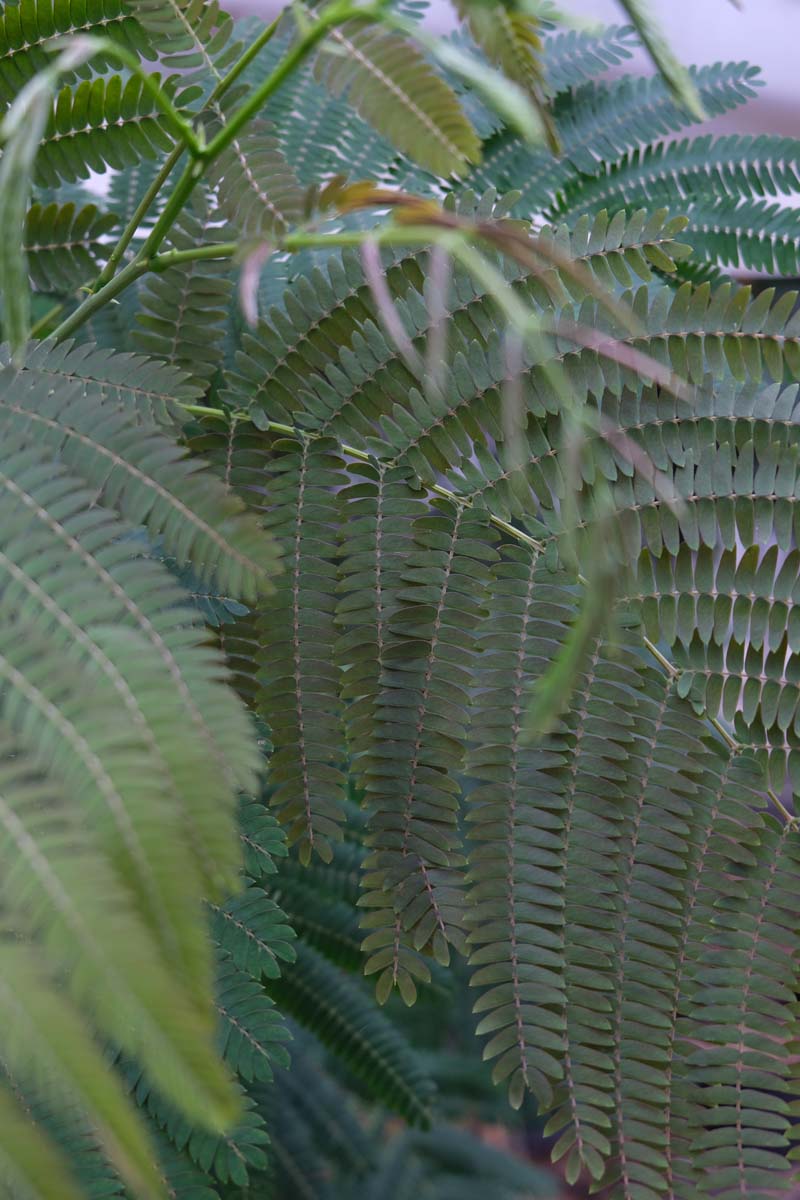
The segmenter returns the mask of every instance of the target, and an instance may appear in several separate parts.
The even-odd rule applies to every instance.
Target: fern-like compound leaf
[[[218,183],[220,212],[245,236],[266,238],[279,236],[303,218],[305,194],[296,178],[294,168],[289,166],[279,142],[272,134],[271,127],[263,122],[252,122],[245,134],[236,139],[220,156],[214,165],[210,178]]]
[[[365,864],[365,949],[369,955],[364,969],[379,974],[379,991],[399,980],[401,943],[406,942],[418,950],[429,947],[439,961],[448,962],[448,944],[462,945],[459,867],[463,862],[457,828],[458,788],[469,709],[469,680],[475,628],[480,621],[484,587],[494,555],[480,512],[445,507],[416,519],[412,533],[414,544],[401,571],[397,597],[404,602],[389,619],[378,694],[374,702],[373,741],[365,765],[365,785],[370,815],[367,840],[370,852]]]
[[[72,1103],[67,1099],[48,1098],[27,1089],[24,1098],[29,1110],[29,1115],[46,1134],[51,1143],[68,1159],[71,1172],[83,1195],[97,1194],[120,1200],[125,1196],[125,1183],[111,1162],[95,1129],[78,1103]],[[154,1143],[158,1142],[157,1133],[150,1125],[147,1131],[151,1162],[154,1156]],[[163,1188],[163,1179],[159,1165],[157,1185]]]
[[[0,1155],[4,1180],[34,1200],[82,1200],[81,1192],[70,1170],[68,1162],[55,1148],[31,1120],[23,1104],[18,1101],[4,1088],[0,1093],[0,1112],[4,1133]]]
[[[175,1154],[188,1157],[191,1164],[224,1187],[228,1184],[247,1189],[252,1173],[256,1174],[264,1171],[268,1165],[269,1137],[254,1101],[241,1085],[237,1085],[239,1100],[239,1114],[236,1122],[223,1133],[211,1132],[181,1115],[178,1110],[155,1091],[147,1077],[132,1069],[133,1084],[138,1102],[143,1106],[168,1141],[167,1161]]]
[[[206,85],[208,81],[218,82],[225,71],[238,56],[240,45],[231,40],[233,21],[215,0],[128,0],[128,6],[151,38],[153,44],[169,70],[174,70]]]
[[[344,1062],[373,1097],[415,1124],[427,1125],[433,1087],[411,1048],[396,1028],[378,1011],[365,993],[314,949],[299,942],[297,948],[297,962],[278,979],[269,982],[268,991],[282,1009],[311,1031]]]
[[[574,213],[583,209],[616,208],[644,201],[682,206],[696,203],[700,195],[705,199],[753,199],[785,192],[791,194],[800,188],[798,172],[800,145],[795,139],[771,135],[750,136],[728,135],[717,138],[706,135],[697,138],[655,143],[634,149],[622,158],[599,164],[595,174],[573,178],[565,185],[564,208]]]
[[[5,4],[0,15],[0,95],[4,101],[11,102],[25,83],[52,63],[52,52],[48,44],[57,38],[88,34],[106,38],[145,59],[155,59],[155,54],[145,30],[123,0],[100,0],[99,4],[90,0],[21,0],[17,3]],[[112,60],[108,55],[98,54],[92,58],[91,69],[84,65],[76,68],[75,74],[84,77],[107,69]]]
[[[216,1004],[218,1013],[218,1040],[224,1060],[243,1080],[273,1081],[275,1068],[288,1066],[289,1059],[284,1043],[289,1040],[290,1034],[279,1011],[272,1000],[251,976],[250,971],[241,971],[225,951],[220,951],[217,978]]]
[[[213,575],[224,587],[246,599],[264,587],[274,560],[273,549],[255,523],[244,514],[242,504],[208,476],[156,427],[139,422],[136,415],[108,403],[101,422],[97,422],[97,397],[82,383],[54,391],[47,376],[30,367],[18,373],[7,367],[0,377],[0,417],[13,435],[54,449],[96,488],[107,504],[115,506],[134,524],[146,523],[154,535],[162,535],[165,545],[179,561],[193,561],[202,579]]]
[[[339,670],[334,657],[337,529],[336,525],[337,491],[343,481],[342,461],[331,445],[324,442],[292,444],[272,464],[266,521],[269,529],[285,550],[285,574],[271,603],[262,608],[259,623],[262,693],[259,711],[270,729],[274,747],[271,776],[275,788],[271,801],[288,831],[290,842],[297,842],[304,859],[315,853],[330,860],[333,841],[341,837],[342,805],[345,783],[339,760],[342,731],[342,702],[339,696]]]
[[[275,874],[278,868],[275,859],[286,858],[287,849],[284,835],[276,820],[259,800],[245,798],[241,803],[239,818],[240,838],[243,846],[244,868],[247,875],[258,882],[263,882],[265,878]]]
[[[55,187],[60,182],[89,178],[91,172],[103,173],[110,169],[120,170],[148,159],[153,160],[173,148],[174,140],[159,106],[138,75],[131,75],[126,81],[118,75],[85,80],[73,88],[66,84],[58,94],[36,160],[36,181],[43,187]],[[196,90],[177,95],[180,77],[174,76],[159,81],[162,88],[178,106],[196,97]]]
[[[96,1027],[131,1053],[137,1054],[175,1102],[198,1121],[220,1125],[230,1115],[232,1100],[227,1082],[210,1052],[210,1019],[187,994],[181,980],[166,969],[162,951],[131,904],[129,892],[98,850],[104,845],[104,822],[90,825],[91,791],[84,800],[86,814],[81,820],[67,788],[83,782],[97,790],[105,779],[107,789],[120,783],[120,769],[113,764],[116,739],[116,763],[129,747],[107,718],[103,743],[75,720],[64,700],[49,689],[51,703],[59,704],[65,715],[58,721],[59,708],[43,708],[44,693],[20,676],[16,681],[17,694],[27,701],[30,724],[39,731],[28,757],[12,754],[4,768],[8,800],[3,801],[0,837],[4,861],[3,890],[5,910],[14,915],[19,934],[37,938],[54,973],[70,965],[68,991]],[[43,768],[59,789],[60,808],[42,806],[42,789],[35,780]],[[22,728],[25,711],[13,695],[6,699],[5,713],[23,733],[22,746],[30,739]],[[141,829],[141,820],[127,835],[129,844]],[[79,770],[81,753],[88,762],[84,771]],[[56,737],[69,746],[60,752]],[[161,1006],[169,1007],[169,1013],[159,1016]]]
[[[554,162],[552,155],[526,147],[506,130],[487,142],[482,162],[469,179],[478,190],[490,185],[502,189],[520,187],[523,193],[520,211],[535,212],[545,207],[547,200],[575,178],[576,172],[592,174],[601,169],[604,161],[613,161],[640,144],[685,128],[692,121],[686,110],[676,103],[661,78],[627,77],[610,82],[588,82],[563,101],[563,115],[558,105],[553,108],[564,160]],[[718,64],[691,70],[692,80],[709,115],[720,115],[751,99],[760,85],[759,72],[747,64]]]
[[[281,974],[281,962],[294,962],[295,953],[292,944],[295,935],[280,907],[258,885],[252,884],[242,892],[226,901],[224,905],[212,905],[212,926],[217,943],[230,957],[235,965],[258,981],[263,977],[274,978]]]
[[[544,39],[544,66],[549,91],[554,94],[574,88],[631,57],[636,44],[635,32],[631,27],[606,26],[601,29],[584,30],[572,29],[551,31]]]
[[[143,356],[100,349],[90,343],[76,344],[68,340],[58,343],[47,341],[29,343],[25,364],[41,376],[49,379],[53,387],[72,389],[78,381],[82,381],[84,394],[110,406],[128,411],[153,424],[170,425],[184,421],[185,415],[182,406],[197,401],[202,394],[181,371]],[[10,363],[6,347],[0,347],[0,363],[7,367]]]
[[[106,345],[37,343],[17,371],[0,351],[0,495],[0,905],[9,934],[0,999],[8,1029],[0,1105],[8,1098],[12,1189],[51,1197],[36,1162],[58,1149],[85,1193],[122,1197],[127,1179],[185,1200],[258,1195],[510,1196],[539,1188],[538,1177],[444,1129],[378,1146],[358,1124],[327,1063],[340,1057],[357,1094],[423,1123],[431,1081],[402,1036],[348,972],[366,964],[381,1000],[442,997],[429,961],[465,950],[486,1061],[517,1105],[529,1091],[548,1120],[567,1181],[589,1180],[625,1200],[767,1193],[788,1183],[794,1097],[797,829],[785,810],[800,787],[797,416],[800,333],[793,300],[717,284],[720,265],[797,272],[793,227],[780,198],[800,187],[792,139],[727,137],[661,142],[689,122],[662,80],[596,80],[632,48],[630,31],[548,33],[505,7],[478,37],[552,109],[565,151],[560,160],[524,145],[459,84],[457,98],[397,35],[359,23],[341,29],[270,101],[268,120],[241,131],[212,170],[211,191],[177,222],[170,245],[185,251],[239,234],[269,242],[306,219],[311,186],[350,170],[445,202],[445,220],[497,235],[508,212],[535,219],[525,266],[482,247],[542,336],[515,349],[483,282],[451,263],[444,284],[427,251],[383,248],[379,269],[411,353],[386,332],[357,253],[275,254],[258,294],[265,319],[241,337],[228,267],[201,260],[151,277],[90,324]],[[110,55],[67,75],[40,149],[42,186],[114,167],[108,206],[82,189],[38,193],[26,227],[33,282],[66,302],[103,262],[113,209],[127,223],[174,140],[141,84],[112,75]],[[0,13],[0,95],[9,100],[40,63],[50,34],[98,30],[180,75],[165,86],[209,137],[291,44],[285,24],[223,97],[208,101],[239,53],[231,22],[212,0],[21,0]],[[614,530],[639,560],[618,582],[609,634],[584,623],[586,586],[567,566]],[[710,112],[730,110],[758,86],[749,66],[706,66],[692,76]],[[120,1049],[123,1074],[156,1132],[157,1169],[129,1128],[111,1068],[96,1066],[101,1039]],[[530,704],[577,643],[558,708],[536,741],[529,739]],[[479,157],[482,200],[443,180]],[[84,1101],[55,1115],[44,1068]],[[296,1075],[286,1083],[283,1011],[295,1017]],[[13,1109],[12,1088],[51,1142],[43,1150]],[[217,945],[217,1009],[205,1002],[214,963],[207,925]],[[245,1087],[232,1087],[212,1055],[213,1040]],[[210,394],[222,396],[219,416],[193,419]],[[273,594],[264,596],[279,550],[286,566]],[[343,216],[348,231],[374,216]],[[36,982],[37,1005],[17,1001]]]
[[[736,268],[742,265],[750,270],[792,275],[798,272],[798,253],[791,211],[760,199],[732,201],[722,199],[714,202],[685,205],[689,221],[687,233],[693,244],[709,261]]]
[[[117,224],[114,214],[100,212],[96,206],[89,204],[78,211],[72,202],[61,206],[53,203],[44,207],[36,203],[30,208],[26,217],[24,242],[29,271],[33,285],[37,290],[59,293],[67,292],[89,281],[98,271],[107,254],[108,234]]]
[[[401,36],[378,27],[353,23],[331,31],[329,52],[322,50],[317,60],[317,76],[336,97],[346,91],[349,103],[399,149],[438,175],[446,176],[462,170],[480,155],[480,144],[474,131],[461,110],[456,96],[427,63],[421,52]]]

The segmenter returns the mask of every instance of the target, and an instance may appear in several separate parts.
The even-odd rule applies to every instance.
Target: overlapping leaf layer
[[[797,142],[777,137],[664,140],[691,122],[663,81],[600,78],[631,51],[631,30],[556,34],[513,13],[494,31],[467,5],[474,33],[551,114],[563,156],[526,145],[459,82],[446,82],[396,31],[346,24],[226,149],[162,245],[179,255],[83,328],[78,343],[32,343],[22,367],[0,359],[0,852],[3,919],[22,940],[4,948],[0,1053],[6,1081],[0,1154],[11,1195],[55,1197],[41,1182],[55,1153],[70,1161],[77,1195],[243,1196],[330,1196],[330,1178],[374,1179],[387,1194],[472,1195],[448,1164],[460,1155],[482,1187],[508,1197],[545,1185],[525,1168],[469,1146],[457,1131],[412,1129],[381,1155],[352,1112],[347,1089],[424,1127],[431,1118],[432,1078],[392,1017],[393,997],[437,996],[444,966],[466,959],[485,1060],[517,1106],[531,1093],[571,1182],[582,1176],[625,1200],[772,1195],[790,1184],[796,1117],[798,839],[792,804],[800,782],[800,730],[797,386],[800,332],[794,297],[732,285],[722,267],[796,271],[795,219],[779,198],[797,191]],[[131,218],[175,144],[171,128],[139,76],[118,74],[110,52],[65,79],[44,134],[24,237],[34,286],[68,307],[107,259],[110,230]],[[391,302],[390,320],[357,252],[271,255],[256,289],[262,320],[243,334],[228,260],[190,254],[234,240],[269,246],[307,218],[319,186],[341,172],[439,198],[452,225],[532,220],[534,260],[487,259],[537,325],[525,346],[510,338],[486,279],[453,262],[441,277],[427,251],[384,248],[379,273]],[[286,20],[233,88],[225,80],[243,45],[214,0],[25,0],[0,6],[0,92],[6,102],[44,64],[52,36],[97,32],[158,66],[174,104],[211,138],[297,34]],[[754,93],[758,77],[747,64],[713,65],[691,77],[709,113],[728,111]],[[606,541],[629,550],[605,615],[574,654]],[[569,659],[577,660],[565,701],[534,737],[530,698]],[[114,169],[108,198],[56,186]],[[293,1034],[293,1074],[274,1081]],[[373,978],[385,1017],[353,971]]]

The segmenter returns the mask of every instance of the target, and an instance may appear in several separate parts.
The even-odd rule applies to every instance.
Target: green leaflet
[[[229,263],[211,260],[207,262],[189,262],[152,276],[141,289],[137,322],[132,339],[135,348],[175,367],[191,379],[200,394],[211,383],[223,358],[223,345],[228,323],[228,308],[232,292]],[[224,240],[224,230],[218,229],[218,216],[202,198],[195,203],[196,212],[186,211],[172,231],[170,243],[174,249],[185,249],[202,241]]]
[[[636,40],[634,31],[631,27],[606,26],[589,30],[575,29],[560,30],[556,27],[548,32],[544,40],[544,67],[549,90],[555,94],[576,86],[594,76],[605,72],[609,66],[614,66],[630,57]]]
[[[33,204],[26,215],[24,242],[29,272],[35,288],[42,291],[60,292],[74,288],[87,281],[97,272],[106,252],[104,238],[117,223],[113,214],[102,213],[93,205],[88,205],[78,211],[72,202],[61,206],[53,203],[45,207]]]
[[[689,1058],[686,1086],[697,1107],[697,1118],[701,1123],[710,1119],[714,1130],[699,1136],[695,1125],[689,1129],[701,1195],[717,1190],[726,1198],[751,1185],[771,1186],[784,1171],[792,1133],[788,1097],[790,1087],[786,1063],[768,1053],[774,1037],[779,1044],[793,1037],[782,1001],[793,995],[793,983],[784,968],[786,946],[792,946],[796,928],[796,909],[792,884],[797,870],[796,832],[788,826],[781,828],[770,816],[762,837],[764,853],[750,870],[740,868],[736,885],[720,904],[720,939],[703,970],[697,970],[692,997],[694,1011],[706,1025],[705,1050],[697,1049]],[[732,1055],[728,1048],[734,1022],[746,1029]]]
[[[503,130],[486,142],[482,164],[474,171],[470,181],[478,189],[491,185],[500,189],[518,187],[523,191],[524,212],[541,211],[562,188],[576,185],[576,173],[592,176],[633,148],[679,130],[692,123],[688,111],[677,104],[661,77],[626,77],[607,83],[590,81],[577,89],[575,95],[564,99],[562,109],[554,109],[564,159],[554,162],[551,155],[526,149],[519,140]],[[714,115],[723,114],[753,98],[760,83],[758,70],[746,64],[719,64],[691,69],[689,74],[707,112]]]
[[[255,122],[249,126],[248,133],[237,139],[220,157],[212,170],[212,181],[219,183],[219,205],[221,211],[241,234],[247,237],[269,238],[283,234],[294,224],[299,224],[305,214],[306,195],[285,158],[270,126],[265,123]]]
[[[687,234],[700,251],[705,253],[709,260],[733,267],[741,262],[750,269],[793,275],[797,270],[797,251],[794,236],[794,227],[789,213],[778,206],[761,200],[734,202],[719,200],[711,203],[687,206],[690,224]]]
[[[204,1188],[229,1185],[247,1189],[251,1174],[266,1170],[269,1140],[264,1121],[257,1109],[256,1103],[240,1084],[237,1088],[239,1103],[239,1117],[223,1134],[213,1133],[189,1121],[154,1089],[149,1079],[136,1069],[127,1072],[136,1091],[137,1100],[145,1109],[166,1143],[166,1153],[161,1152],[168,1165],[171,1161],[190,1185],[197,1186],[198,1175]],[[208,1200],[208,1194],[200,1190],[201,1200]],[[215,1197],[218,1193],[213,1189],[210,1196]]]
[[[184,417],[180,406],[198,400],[201,394],[184,373],[172,367],[140,356],[101,349],[89,343],[77,345],[69,341],[57,345],[49,341],[28,344],[26,366],[48,379],[54,387],[67,388],[79,380],[83,381],[82,394],[129,411],[156,425],[169,425]],[[0,364],[9,365],[8,349],[0,347]]]
[[[558,143],[552,120],[544,102],[544,80],[543,45],[538,24],[534,18],[502,3],[492,6],[480,0],[463,0],[457,6],[460,16],[466,21],[475,40],[491,61],[497,64],[508,79],[522,85],[534,101],[538,115],[540,128],[545,132],[551,148],[557,152]]]
[[[338,669],[333,656],[337,491],[344,479],[341,460],[329,443],[287,445],[287,454],[277,456],[270,465],[265,523],[284,548],[285,574],[272,602],[261,607],[258,624],[260,681],[259,712],[269,727],[274,748],[270,775],[274,790],[270,801],[287,827],[291,843],[297,842],[304,861],[314,853],[329,861],[333,842],[340,837],[345,779],[340,767],[342,736],[342,707],[338,692]]]
[[[167,68],[184,73],[189,72],[191,80],[206,84],[209,77],[217,82],[239,54],[239,44],[230,42],[233,24],[229,15],[213,0],[130,0],[130,7],[149,35],[155,48],[164,59]]]
[[[222,432],[211,431],[196,443],[223,467],[225,481],[249,502],[283,553],[283,575],[270,600],[259,605],[255,621],[239,622],[233,633],[233,662],[246,695],[251,696],[269,733],[273,750],[270,775],[272,790],[269,800],[305,860],[316,854],[328,862],[341,832],[346,783],[340,757],[343,734],[343,705],[339,695],[340,669],[333,653],[337,634],[335,623],[338,491],[346,480],[340,455],[330,442],[274,438],[242,420]],[[236,659],[240,649],[243,656],[240,669]]]
[[[282,911],[261,888],[251,885],[238,895],[228,899],[224,905],[212,905],[214,931],[218,945],[229,954],[234,964],[258,981],[262,977],[275,978],[281,973],[280,961],[294,961],[294,950],[291,944],[294,938],[294,933]]]
[[[0,15],[0,93],[8,103],[12,102],[20,88],[37,73],[52,64],[52,54],[46,44],[54,38],[96,33],[105,37],[149,60],[155,57],[146,34],[123,0],[101,0],[100,4],[87,0],[22,0],[15,4],[5,4]],[[109,59],[99,54],[92,61],[92,71],[108,69]],[[75,63],[69,71],[81,77],[90,74],[84,64]]]
[[[32,1101],[29,1092],[26,1098],[29,1104],[30,1113],[51,1142],[68,1161],[76,1183],[83,1194],[96,1192],[116,1198],[124,1196],[124,1183],[103,1152],[98,1138],[87,1119],[78,1106],[67,1101],[47,1101],[38,1097]]]
[[[370,1094],[414,1124],[426,1125],[430,1118],[429,1106],[433,1089],[413,1051],[394,1027],[375,1007],[369,996],[310,947],[299,943],[297,964],[281,978],[268,984],[270,994],[283,1009],[317,1034],[364,1084]]]
[[[382,437],[401,455],[420,447],[411,462],[418,473],[427,455],[438,470],[444,453],[452,461],[453,449],[446,443],[442,451],[431,445],[426,431],[451,428],[450,412],[462,410],[507,375],[506,355],[493,316],[491,299],[462,271],[453,272],[447,304],[454,319],[448,332],[450,367],[444,396],[420,395],[419,382],[402,361],[393,343],[372,322],[369,296],[355,257],[344,256],[340,265],[335,259],[325,275],[316,271],[310,280],[301,280],[287,297],[287,313],[274,311],[245,342],[231,377],[230,403],[251,403],[254,417],[268,403],[272,419],[298,421],[321,432],[347,430],[347,441],[366,446],[375,413],[384,413]],[[680,218],[667,219],[663,209],[647,217],[642,210],[627,221],[620,215],[610,221],[605,214],[578,222],[572,231],[563,226],[542,231],[544,259],[541,274],[533,279],[510,266],[507,273],[527,301],[546,308],[556,296],[579,301],[586,299],[586,283],[555,268],[548,271],[547,249],[576,260],[599,282],[614,287],[652,278],[651,255],[663,264],[684,258],[688,250],[678,239],[685,224]],[[423,255],[416,254],[387,265],[387,283],[419,353],[423,354],[431,320],[425,293]],[[470,421],[468,439],[457,438],[456,447],[484,438],[484,428],[494,429],[493,416],[482,412],[480,422]],[[506,211],[488,194],[478,207],[478,216]],[[338,362],[321,369],[336,347]],[[411,405],[404,397],[413,388]]]
[[[174,141],[168,125],[139,75],[131,75],[126,81],[119,75],[83,81],[74,88],[66,85],[58,94],[43,132],[43,139],[36,163],[36,182],[44,187],[56,187],[60,182],[88,178],[91,171],[102,173],[110,168],[120,170],[146,160],[151,160],[172,149]],[[174,75],[158,82],[180,109],[197,96],[196,89],[188,88],[178,96],[179,76]]]
[[[349,103],[398,148],[438,175],[446,176],[463,169],[480,155],[479,141],[448,85],[430,69],[421,53],[410,42],[393,32],[354,23],[332,31],[329,44],[337,53],[326,53],[324,46],[317,59],[317,76],[336,97],[346,91]]]
[[[26,258],[21,233],[30,192],[32,172],[39,140],[48,116],[50,97],[47,82],[37,80],[34,91],[23,93],[24,104],[17,98],[17,111],[13,110],[7,115],[0,130],[5,143],[0,169],[0,219],[13,235],[3,239],[0,255],[0,284],[3,294],[3,325],[17,361],[30,329],[30,300]]]
[[[189,459],[160,429],[109,403],[105,420],[99,426],[96,419],[97,392],[79,383],[53,392],[48,377],[29,367],[19,373],[7,367],[0,378],[0,418],[14,436],[47,445],[97,487],[108,505],[115,505],[131,523],[147,523],[152,534],[160,534],[179,562],[194,561],[202,578],[213,575],[224,587],[246,599],[264,586],[275,561],[273,548],[253,520],[243,513],[243,505],[208,476],[201,474],[198,463]],[[230,540],[219,528],[232,517]]]
[[[778,787],[787,772],[794,781],[800,768],[793,745],[797,720],[797,680],[784,670],[787,651],[792,654],[797,635],[792,605],[796,568],[794,552],[783,555],[775,544],[764,552],[754,543],[740,556],[726,549],[717,560],[708,547],[700,547],[695,562],[685,548],[674,557],[643,555],[640,570],[638,599],[647,627],[653,633],[658,625],[660,639],[671,646],[682,669],[683,688],[692,699],[731,722],[752,731],[744,740],[753,742]]]
[[[395,613],[388,617],[372,721],[372,740],[364,761],[365,788],[370,812],[364,885],[366,972],[379,972],[378,990],[396,981],[403,942],[419,951],[428,947],[439,962],[449,962],[448,943],[462,944],[459,866],[463,863],[457,830],[457,778],[463,762],[463,745],[469,713],[469,681],[475,629],[482,613],[482,592],[495,556],[480,513],[444,506],[413,521],[409,551],[398,575]]]
[[[273,1081],[275,1068],[288,1066],[289,1058],[283,1043],[289,1040],[290,1034],[279,1011],[257,982],[250,977],[250,973],[240,970],[225,951],[220,951],[217,975],[216,1000],[218,1015],[217,1038],[222,1056],[233,1072],[246,1081],[256,1080],[269,1082]]]
[[[653,143],[632,150],[622,158],[600,165],[596,174],[575,178],[565,184],[562,206],[572,212],[635,203],[639,199],[679,206],[696,202],[700,190],[705,198],[751,199],[780,192],[794,193],[800,185],[797,174],[798,143],[795,139],[767,135],[755,136],[727,135],[716,138],[711,135],[665,143]]]

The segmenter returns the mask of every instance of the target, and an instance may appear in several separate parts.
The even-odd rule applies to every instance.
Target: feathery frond
[[[220,6],[217,0],[127,0],[129,8],[135,15],[152,40],[167,69],[188,75],[191,80],[206,84],[209,78],[218,81],[238,56],[239,43],[231,41],[234,26],[231,17]]]
[[[607,26],[591,30],[569,29],[547,34],[544,39],[544,59],[545,73],[549,90],[554,94],[574,88],[631,57],[636,44],[635,31],[629,26]]]
[[[556,125],[562,148],[562,159],[555,162],[550,155],[526,147],[508,131],[502,131],[486,145],[482,164],[470,175],[470,185],[479,189],[492,185],[501,190],[514,187],[521,188],[523,210],[534,211],[545,207],[548,199],[573,179],[576,171],[591,174],[642,142],[673,133],[691,124],[691,117],[674,101],[661,78],[624,76],[609,83],[588,82],[555,106]],[[747,64],[716,64],[691,70],[691,78],[710,117],[720,115],[751,99],[760,85],[759,72]]]
[[[119,75],[84,80],[74,88],[66,84],[57,95],[36,162],[36,182],[44,187],[56,187],[61,180],[68,181],[90,178],[90,172],[105,173],[108,169],[121,170],[145,160],[151,160],[172,149],[174,141],[162,112],[140,77],[132,74],[126,81]],[[196,97],[196,90],[186,89],[180,94],[181,77],[174,75],[159,81],[163,91],[178,105],[186,104]]]
[[[95,275],[108,252],[108,234],[118,224],[114,214],[100,212],[95,205],[88,205],[78,211],[72,202],[60,206],[53,202],[45,207],[35,203],[29,210],[26,218],[24,244],[32,282],[38,290],[60,293],[81,286]]]
[[[748,136],[736,135],[704,136],[657,143],[633,149],[622,158],[599,164],[595,175],[574,177],[565,184],[563,207],[571,212],[621,207],[639,202],[680,205],[695,204],[701,194],[706,199],[757,199],[785,192],[790,194],[800,189],[799,165],[800,145],[795,139],[771,135]]]
[[[0,10],[0,99],[8,102],[45,65],[51,36],[97,34],[174,74],[161,85],[196,133],[187,169],[169,183],[175,130],[140,73],[113,74],[110,50],[65,75],[40,146],[25,239],[42,341],[0,352],[0,898],[5,937],[0,988],[0,1187],[19,1197],[170,1195],[176,1200],[381,1196],[443,1199],[549,1193],[541,1173],[440,1120],[427,1132],[397,1131],[394,1116],[427,1127],[438,1076],[447,1114],[496,1113],[491,1085],[546,1117],[563,1176],[625,1200],[766,1194],[790,1184],[793,1159],[800,724],[797,386],[800,338],[795,296],[724,282],[721,267],[798,272],[794,216],[783,199],[800,188],[794,140],[732,135],[666,140],[690,123],[685,82],[643,29],[671,79],[598,78],[632,53],[631,30],[550,32],[550,6],[460,6],[486,59],[530,92],[564,146],[560,159],[524,142],[463,78],[452,87],[414,41],[414,0],[380,23],[371,11],[305,40],[319,13],[239,32],[214,0],[21,0]],[[760,82],[747,64],[713,64],[690,77],[713,116],[749,99]],[[276,248],[255,285],[263,319],[243,333],[229,255],[259,244]],[[320,210],[319,193],[347,177],[376,179],[364,211]],[[461,1069],[468,979],[487,1068]],[[258,91],[266,103],[209,164],[237,108]],[[62,184],[114,169],[108,197]],[[280,78],[289,47],[306,56],[288,81]],[[363,258],[358,243],[378,229],[379,254]],[[126,244],[109,260],[118,221]]]
[[[56,451],[65,463],[80,471],[108,505],[117,506],[124,517],[135,524],[147,523],[152,535],[160,535],[179,561],[192,561],[202,579],[213,575],[219,583],[246,599],[262,588],[276,560],[256,524],[243,511],[243,505],[207,475],[156,427],[140,422],[134,414],[107,403],[101,424],[97,420],[98,393],[79,381],[54,393],[47,375],[32,367],[19,372],[7,367],[0,374],[0,418],[10,434]],[[232,537],[228,540],[226,526],[229,520]]]
[[[155,53],[144,30],[124,0],[102,0],[98,3],[87,0],[20,0],[5,4],[0,15],[0,95],[6,103],[11,102],[24,84],[51,62],[50,44],[54,38],[90,34],[107,38],[147,60],[154,60]],[[98,54],[90,65],[76,68],[76,75],[85,77],[108,68],[109,56]]]
[[[376,1009],[368,994],[313,949],[300,942],[297,947],[297,962],[278,979],[269,982],[268,991],[282,1009],[319,1038],[355,1076],[371,1096],[412,1123],[426,1125],[430,1118],[429,1108],[433,1087],[411,1048],[390,1022]]]
[[[446,176],[461,170],[479,157],[480,144],[449,86],[429,66],[421,52],[409,42],[392,31],[352,23],[331,31],[329,52],[323,49],[317,60],[317,76],[336,97],[346,91],[348,101],[356,111],[401,150],[438,175]]]

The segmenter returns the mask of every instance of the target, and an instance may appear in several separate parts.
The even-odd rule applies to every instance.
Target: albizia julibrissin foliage
[[[664,75],[605,77],[637,44],[634,28],[558,32],[545,9],[459,2],[464,29],[442,44],[418,26],[419,5],[357,9],[341,0],[263,28],[235,25],[213,0],[24,0],[0,5],[0,93],[5,110],[0,196],[4,335],[0,376],[0,884],[6,938],[0,948],[0,1185],[11,1198],[345,1196],[533,1194],[546,1180],[440,1124],[381,1148],[353,1112],[350,1093],[423,1126],[431,1120],[433,1058],[415,1053],[391,1003],[385,1015],[357,974],[372,978],[379,998],[436,1003],[454,955],[466,960],[484,1057],[516,1107],[531,1095],[571,1181],[583,1177],[622,1199],[770,1196],[793,1184],[800,848],[791,800],[800,784],[798,477],[800,330],[793,294],[739,287],[723,275],[731,264],[795,273],[799,143],[782,137],[675,136],[701,111],[722,114],[755,94],[758,73],[744,63],[680,70],[637,2],[624,5]],[[81,181],[113,171],[102,197]]]

